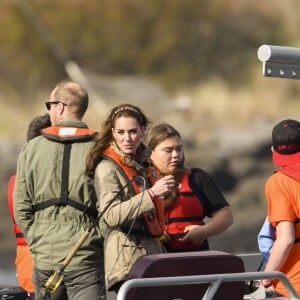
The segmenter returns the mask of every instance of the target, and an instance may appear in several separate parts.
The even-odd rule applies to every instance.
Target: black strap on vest
[[[33,210],[36,212],[47,208],[53,206],[64,206],[68,205],[76,209],[81,211],[91,217],[95,218],[99,215],[97,210],[77,201],[68,198],[69,194],[69,189],[68,191],[69,183],[70,158],[72,144],[67,142],[64,146],[64,150],[62,167],[61,184],[61,189],[60,198],[55,198],[46,200],[42,202],[38,203],[33,206]]]
[[[179,192],[178,190],[177,195],[177,196],[190,197],[197,196],[192,192]]]
[[[70,156],[71,152],[72,144],[68,143],[64,145],[64,150],[62,168],[61,187],[61,193],[60,195],[61,205],[66,205],[68,201],[68,196],[69,192],[68,190],[69,184],[69,180],[70,160]]]
[[[196,221],[200,221],[204,220],[202,218],[198,216],[193,216],[195,217],[179,217],[165,218],[165,223],[166,225],[170,224],[174,222],[185,222]]]
[[[98,211],[79,202],[71,199],[67,199],[67,203],[66,204],[76,209],[81,211],[91,217],[96,218],[98,215]],[[63,206],[62,202],[60,198],[54,198],[35,204],[33,207],[33,208],[35,212],[48,208],[52,206]]]
[[[24,236],[22,232],[17,232],[19,233],[15,233],[15,237],[18,238],[23,238]]]

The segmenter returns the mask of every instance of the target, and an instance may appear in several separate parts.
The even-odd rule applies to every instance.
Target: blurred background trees
[[[265,44],[300,47],[299,29],[300,25],[300,2],[296,0],[212,0],[208,1],[186,0],[0,0],[0,158],[1,164],[0,181],[0,198],[5,201],[6,182],[15,169],[18,152],[25,141],[25,128],[33,116],[44,113],[43,102],[57,81],[68,78],[66,61],[76,62],[88,78],[88,82],[107,108],[124,101],[138,105],[149,115],[153,122],[167,121],[179,129],[186,145],[187,162],[210,172],[229,200],[235,213],[235,223],[231,230],[218,240],[220,250],[257,251],[256,235],[265,215],[264,182],[273,169],[269,151],[271,128],[281,118],[299,118],[300,104],[299,100],[300,90],[299,81],[268,78],[264,78],[261,73],[261,64],[257,58],[257,50],[260,45]],[[1,225],[0,230],[2,252],[5,248],[11,254],[15,244],[11,231],[11,223],[5,210],[0,210]],[[98,129],[102,121],[98,102],[92,101],[87,117],[90,127]]]
[[[299,28],[299,22],[296,14],[300,5],[297,1],[285,1],[215,0],[209,1],[187,0],[153,0],[149,1],[141,0],[88,0],[54,0],[50,1],[40,0],[19,0],[9,1],[1,0],[0,21],[1,34],[0,39],[0,80],[1,88],[17,89],[25,93],[34,87],[43,85],[48,86],[65,75],[59,49],[50,49],[33,26],[34,22],[41,31],[46,28],[57,43],[69,57],[83,67],[98,73],[110,75],[127,74],[141,74],[159,81],[170,89],[182,85],[193,85],[216,75],[235,85],[245,84],[250,66],[258,62],[254,54],[260,44],[298,44],[295,27]],[[29,6],[34,14],[30,16],[24,14],[24,6]],[[43,37],[49,39],[46,32]]]

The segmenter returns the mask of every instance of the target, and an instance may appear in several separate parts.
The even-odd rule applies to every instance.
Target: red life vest
[[[14,216],[13,205],[13,192],[15,181],[16,175],[12,175],[14,176],[11,176],[8,183],[7,194],[8,207],[11,218],[13,222],[13,230],[15,234],[16,240],[17,245],[27,245],[27,243],[19,226],[16,224]]]
[[[158,215],[163,215],[163,202],[164,201],[160,200],[160,206],[157,199],[152,199],[155,207],[155,211],[146,213],[143,214],[148,230],[152,237],[163,238],[164,226],[163,220],[158,221]],[[119,154],[115,152],[113,148],[109,147],[102,152],[103,157],[112,161],[117,164],[119,168],[122,172],[124,176],[126,176],[128,180],[132,182],[133,189],[135,194],[141,193],[141,187],[132,179],[138,174],[135,168],[124,164]]]
[[[165,244],[169,252],[170,251],[185,251],[200,250],[208,248],[208,245],[206,239],[202,246],[191,244],[193,243],[182,242],[178,240],[184,235],[184,230],[186,226],[193,225],[203,225],[204,209],[200,201],[194,193],[189,185],[190,170],[186,170],[188,171],[184,172],[179,184],[176,198],[171,207],[167,209],[164,214],[165,230],[168,234],[171,240]],[[149,177],[151,183],[153,184],[155,180],[153,179],[159,177],[155,172],[155,168],[150,168]]]

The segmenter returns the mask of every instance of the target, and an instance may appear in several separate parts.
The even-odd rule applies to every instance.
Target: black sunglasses
[[[68,105],[60,101],[46,101],[45,104],[47,110],[49,111],[51,107],[52,104],[59,104],[60,103],[64,105],[64,106],[68,106]]]

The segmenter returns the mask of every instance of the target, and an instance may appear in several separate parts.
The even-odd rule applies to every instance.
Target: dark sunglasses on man
[[[51,105],[54,104],[59,104],[60,103],[64,105],[65,106],[69,106],[67,104],[60,101],[46,101],[45,104],[47,110],[49,111],[51,109]]]

